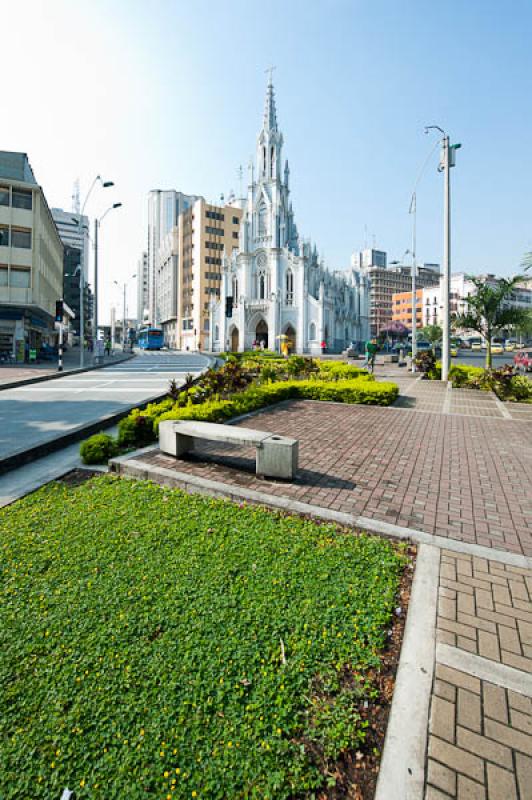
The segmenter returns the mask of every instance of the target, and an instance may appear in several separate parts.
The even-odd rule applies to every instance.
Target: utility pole
[[[441,379],[443,383],[448,381],[450,362],[450,285],[451,263],[451,234],[450,211],[450,168],[455,166],[457,149],[462,148],[460,143],[451,145],[448,134],[438,126],[432,125],[425,128],[425,133],[432,129],[439,131],[442,135],[441,143],[442,147],[438,171],[444,172],[444,242],[443,275],[441,283],[443,312],[442,317],[442,362]]]
[[[441,168],[444,173],[444,255],[442,292],[443,296],[443,317],[442,360],[441,380],[447,383],[450,363],[450,291],[451,247],[450,214],[450,148],[448,135],[444,135],[442,142],[442,157]]]
[[[413,216],[412,239],[412,264],[411,281],[412,303],[412,352],[411,369],[414,374],[416,371],[417,344],[417,292],[416,281],[417,275],[416,252],[416,226],[417,204],[416,191],[413,192],[410,208],[410,212]]]
[[[123,289],[123,328],[122,332],[123,346],[123,351],[127,350],[126,349],[126,282],[124,282]]]

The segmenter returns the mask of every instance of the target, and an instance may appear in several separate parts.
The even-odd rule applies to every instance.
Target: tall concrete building
[[[354,253],[351,260],[353,268],[358,269],[370,280],[370,333],[372,337],[378,336],[383,328],[391,323],[393,314],[393,294],[411,291],[411,266],[398,264],[388,264],[384,251],[366,250],[358,253]],[[417,288],[421,289],[427,286],[439,285],[440,278],[439,265],[435,264],[427,264],[417,267]]]
[[[148,253],[144,250],[139,259],[137,265],[137,319],[140,327],[143,323],[148,318],[149,308],[149,284],[148,261]]]
[[[87,216],[57,208],[52,208],[51,212],[63,244],[68,247],[78,249],[81,253],[81,259],[83,266],[83,270],[86,284],[89,282],[89,220]]]
[[[18,360],[24,360],[25,349],[39,349],[44,342],[55,342],[56,336],[54,321],[56,301],[63,296],[63,266],[64,248],[42,188],[37,184],[26,153],[0,151],[0,351],[11,354]]]
[[[222,253],[231,254],[238,246],[242,210],[231,205],[221,206],[210,205],[201,197],[179,216],[178,223],[163,239],[159,251],[156,287],[160,317],[166,343],[171,347],[193,350],[208,349],[210,345],[210,320],[213,302],[219,300],[222,275]]]
[[[157,325],[160,321],[160,316],[156,291],[156,277],[158,264],[157,260],[159,249],[164,238],[177,223],[179,215],[190,207],[199,198],[194,195],[189,195],[173,190],[151,190],[148,196],[148,235],[147,246],[148,268],[148,315],[150,324]]]

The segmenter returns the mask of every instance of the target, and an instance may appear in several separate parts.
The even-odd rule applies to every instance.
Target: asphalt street
[[[208,366],[208,360],[205,356],[188,353],[169,352],[141,352],[134,359],[98,370],[6,390],[0,392],[0,458],[25,448],[48,441],[85,423],[96,422],[112,413],[162,394],[167,390],[170,380],[174,378],[181,384],[188,373],[196,375]]]

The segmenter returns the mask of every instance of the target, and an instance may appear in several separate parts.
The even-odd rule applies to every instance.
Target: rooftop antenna
[[[72,212],[75,214],[80,214],[80,181],[77,177],[73,184],[72,201]]]
[[[240,164],[237,170],[237,173],[239,181],[239,197],[242,198],[243,196],[242,182],[243,180],[243,168]]]
[[[375,251],[376,247],[376,236],[374,233],[372,237],[373,241],[373,248]]]

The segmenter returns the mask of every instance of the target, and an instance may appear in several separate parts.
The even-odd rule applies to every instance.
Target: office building
[[[38,185],[26,153],[0,151],[0,351],[12,355],[18,360],[24,360],[25,352],[29,349],[38,351],[43,343],[55,343],[57,337],[55,329],[55,304],[63,295],[64,248],[42,188]]]
[[[85,282],[89,283],[89,264],[90,260],[89,239],[89,220],[87,216],[57,208],[52,208],[51,212],[63,244],[68,247],[78,249],[83,254],[81,256],[85,278]]]
[[[392,294],[392,322],[399,322],[411,330],[413,326],[412,291],[407,291]],[[416,328],[423,328],[423,289],[416,289]]]
[[[138,261],[137,266],[137,318],[139,326],[142,327],[143,323],[148,320],[149,308],[149,285],[148,262],[148,252],[144,251]]]

